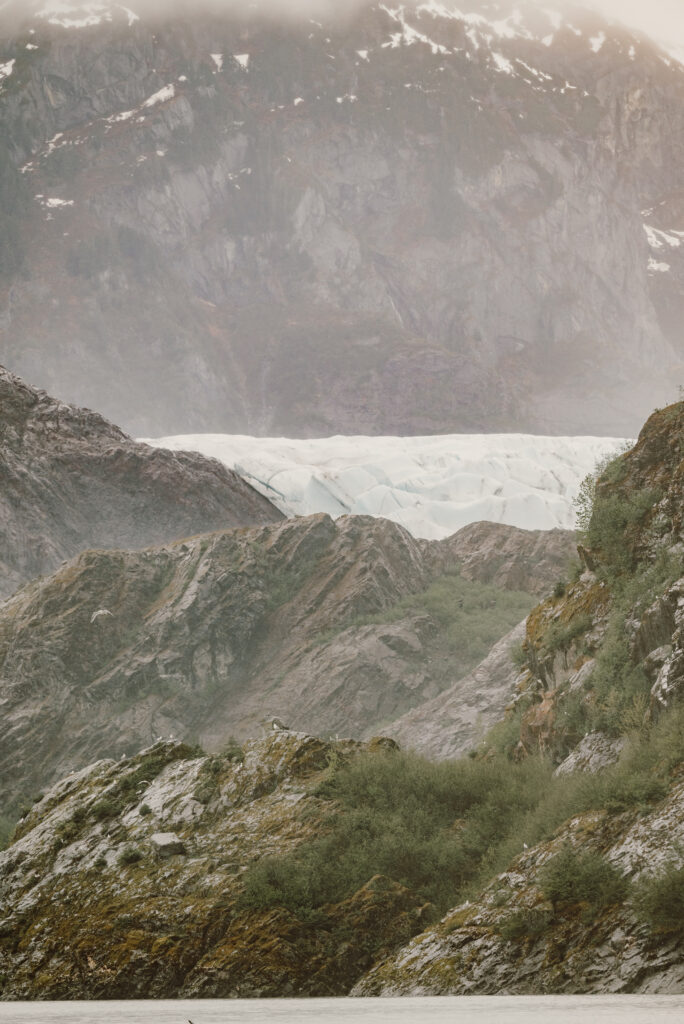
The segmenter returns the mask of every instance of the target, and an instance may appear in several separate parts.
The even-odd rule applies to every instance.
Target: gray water
[[[255,1024],[377,1024],[676,1024],[684,1023],[684,996],[503,997],[464,997],[376,999],[241,1000],[0,1003],[0,1024],[155,1024]]]

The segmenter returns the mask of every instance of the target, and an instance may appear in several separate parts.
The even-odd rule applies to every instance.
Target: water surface
[[[420,1024],[584,1024],[587,1020],[592,1024],[682,1024],[684,1020],[684,1000],[683,996],[500,997],[460,997],[381,999],[232,1000],[0,1003],[0,1022],[11,1024],[168,1024],[270,1024]]]

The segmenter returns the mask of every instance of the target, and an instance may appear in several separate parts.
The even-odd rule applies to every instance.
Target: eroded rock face
[[[135,442],[94,412],[66,405],[29,386],[0,367],[0,597],[5,597],[28,579],[53,571],[60,563],[87,548],[139,548],[214,529],[281,521],[282,514],[234,473],[216,461],[193,454],[164,452]]]
[[[3,245],[0,257],[0,359],[12,369],[71,400],[98,408],[136,434],[145,436],[205,430],[295,436],[506,429],[631,436],[653,403],[672,395],[673,368],[681,361],[682,266],[679,176],[684,142],[682,69],[648,42],[587,12],[558,13],[502,0],[482,6],[479,21],[439,7],[362,4],[346,23],[265,23],[246,9],[223,16],[127,21],[123,5],[112,5],[112,20],[81,29],[62,26],[58,17],[29,20],[34,7],[23,0],[3,6],[3,66],[16,61],[2,88]]]
[[[657,936],[636,918],[628,903],[605,909],[587,925],[576,905],[553,909],[538,886],[539,871],[566,843],[577,849],[599,852],[629,879],[657,873],[668,863],[682,864],[681,843],[684,836],[684,786],[678,781],[663,802],[643,816],[634,811],[616,817],[599,811],[571,819],[551,841],[524,852],[474,900],[452,911],[438,925],[418,936],[398,953],[374,969],[354,988],[352,994],[364,996],[575,993],[679,993],[684,992],[683,939],[673,934]],[[498,929],[509,917],[522,911],[544,915],[547,922],[539,935],[504,940]]]
[[[20,825],[20,837],[0,858],[0,999],[216,997],[344,994],[383,950],[387,953],[423,928],[428,909],[412,893],[388,879],[376,876],[343,903],[323,907],[316,924],[279,907],[265,913],[240,906],[244,872],[256,859],[286,852],[321,833],[332,805],[314,794],[332,755],[349,759],[366,748],[350,741],[331,745],[292,731],[281,731],[245,745],[240,760],[206,756],[178,742],[159,742],[133,759],[121,762],[101,761],[68,778],[47,793]],[[159,856],[160,832],[165,856]],[[348,939],[362,934],[364,942]]]

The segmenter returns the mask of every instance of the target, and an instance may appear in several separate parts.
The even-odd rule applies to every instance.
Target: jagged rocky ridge
[[[201,11],[159,23],[116,5],[75,28],[76,16],[37,17],[41,4],[4,4],[0,67],[1,182],[0,359],[13,370],[70,399],[99,409],[137,435],[212,430],[255,434],[422,433],[491,429],[631,435],[653,402],[670,393],[681,363],[681,237],[684,225],[678,174],[684,142],[683,67],[647,40],[584,10],[474,0],[463,13],[435,3],[393,7],[368,3],[344,23],[301,21],[273,24],[243,10],[219,17]]]
[[[96,413],[57,401],[0,367],[0,597],[5,597],[30,578],[53,571],[60,563],[87,548],[140,548],[213,529],[280,521],[283,514],[233,472],[216,461],[191,453],[160,451],[135,442]]]
[[[215,750],[231,735],[253,736],[265,714],[280,716],[290,726],[317,733],[365,736],[457,682],[464,657],[448,638],[440,606],[460,580],[460,535],[443,542],[417,541],[396,524],[364,517],[331,518],[319,515],[256,528],[223,531],[144,551],[88,551],[49,576],[26,585],[0,608],[0,688],[3,728],[0,774],[5,802],[11,805],[97,757],[129,755],[161,736],[192,738]],[[558,531],[536,534],[483,523],[463,533],[463,576],[497,580],[497,586],[542,591],[563,571],[573,546],[572,535]],[[485,719],[511,699],[514,683],[509,673],[479,701]],[[492,644],[527,612],[534,599],[512,595]],[[422,599],[435,580],[444,587],[436,608]],[[479,726],[473,721],[458,736],[462,748],[475,741]],[[497,590],[481,598],[483,610],[497,603]],[[516,555],[501,556],[513,536],[518,540]],[[483,554],[480,563],[474,555],[478,535]]]

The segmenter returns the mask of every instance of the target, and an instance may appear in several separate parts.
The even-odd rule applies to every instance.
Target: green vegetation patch
[[[662,872],[656,876],[643,880],[637,884],[634,899],[635,907],[640,918],[650,925],[652,929],[680,933],[684,933],[684,867],[669,863]]]
[[[423,592],[403,598],[392,607],[379,613],[358,617],[346,626],[385,625],[400,621],[412,615],[427,614],[440,626],[440,640],[449,653],[449,673],[451,678],[467,674],[488,654],[494,644],[526,617],[537,602],[535,597],[525,592],[504,590],[493,585],[468,580],[457,573],[449,573],[438,578]],[[329,642],[337,634],[336,630],[319,635],[318,643]]]
[[[628,882],[616,868],[597,852],[577,850],[567,845],[543,867],[539,877],[540,886],[546,898],[552,902],[554,909],[560,904],[586,903],[591,913],[595,913],[604,908],[624,900],[628,890]]]
[[[376,873],[407,886],[442,913],[475,894],[521,852],[523,842],[531,846],[550,837],[563,822],[580,813],[609,808],[620,811],[652,803],[666,794],[672,768],[684,761],[684,707],[664,715],[653,727],[630,738],[618,763],[601,773],[554,777],[551,761],[537,756],[516,764],[488,744],[489,756],[434,762],[407,752],[368,753],[348,763],[335,757],[314,795],[332,802],[333,810],[325,821],[323,834],[300,845],[293,853],[257,861],[246,873],[243,906],[262,909],[281,904],[306,919],[327,903],[335,903],[353,894]],[[575,901],[586,903],[590,915],[627,893],[622,881],[599,855],[576,856],[570,852],[555,857],[542,884],[549,899],[560,904],[570,890]],[[516,920],[509,928],[528,934],[535,924]]]

